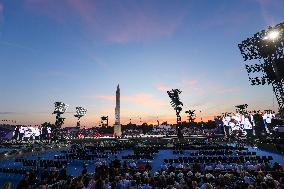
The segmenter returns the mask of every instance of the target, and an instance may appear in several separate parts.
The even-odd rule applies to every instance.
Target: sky
[[[182,120],[186,120],[185,110],[196,109],[198,119],[207,120],[220,113],[235,111],[234,105],[247,103],[250,109],[277,109],[277,104],[271,86],[250,86],[243,59],[237,45],[246,38],[261,30],[284,21],[284,0],[138,0],[0,0],[0,124],[2,119],[15,120],[22,124],[40,124],[46,121],[54,122],[56,117],[52,114],[55,101],[61,101],[69,105],[67,112],[62,117],[66,117],[65,126],[73,126],[77,123],[74,115],[76,106],[81,106],[88,109],[86,116],[81,119],[81,125],[90,126],[98,125],[101,116],[109,116],[110,125],[114,123],[115,91],[118,83],[121,90],[121,124],[127,124],[131,118],[132,123],[147,122],[156,124],[156,120],[174,122],[175,114],[166,91],[178,87],[182,92],[180,96],[183,105]]]

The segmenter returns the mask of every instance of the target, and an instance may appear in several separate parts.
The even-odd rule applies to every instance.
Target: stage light
[[[108,125],[108,116],[102,116],[101,119],[101,124],[103,127],[107,127]]]
[[[180,113],[182,110],[183,103],[180,101],[179,96],[179,94],[183,91],[181,91],[178,89],[172,89],[171,91],[167,91],[168,95],[171,99],[171,102],[170,102],[172,106],[176,112],[177,120],[177,124],[178,138],[182,138],[183,137],[179,125],[181,125],[181,118]]]
[[[65,113],[65,112],[69,106],[69,105],[62,102],[55,102],[54,105],[55,105],[55,109],[53,113],[54,114],[59,114],[57,113],[61,114]]]
[[[280,33],[279,31],[275,30],[271,31],[262,39],[266,40],[270,40],[274,41],[275,40],[279,37]]]
[[[188,117],[189,123],[195,122],[193,121],[197,118],[196,117],[195,111],[197,110],[189,110],[184,112],[188,114]]]
[[[64,123],[65,118],[62,118],[61,115],[65,113],[65,112],[69,106],[69,105],[66,104],[62,102],[56,102],[54,103],[55,107],[53,114],[56,114],[55,128],[52,128],[52,134],[54,139],[57,139],[59,136],[60,131],[61,127]]]
[[[238,46],[243,57],[244,61],[253,60],[257,60],[263,64],[246,65],[246,69],[248,74],[251,85],[260,85],[271,84],[279,106],[279,110],[280,116],[284,118],[284,65],[284,53],[283,49],[284,45],[284,23],[280,23],[273,27],[268,27],[268,29],[258,32],[251,37],[243,41]],[[261,73],[263,76],[252,78],[250,77],[250,73],[254,73],[256,72]]]

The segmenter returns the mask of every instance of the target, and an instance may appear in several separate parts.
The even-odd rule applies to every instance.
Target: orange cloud
[[[138,94],[129,95],[125,95],[121,97],[121,101],[137,105],[140,105],[148,107],[154,107],[166,105],[167,103],[155,97],[151,94],[147,93],[136,93]],[[101,95],[97,96],[83,96],[83,98],[90,99],[95,99],[93,98],[110,101],[115,101],[115,95]]]
[[[90,98],[95,98],[104,100],[113,101],[117,98],[113,95],[102,95],[100,96],[96,96],[94,97],[90,96]]]

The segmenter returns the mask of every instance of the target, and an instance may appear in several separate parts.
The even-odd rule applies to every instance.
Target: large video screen
[[[19,129],[19,137],[21,137],[23,139],[27,138],[31,138],[35,139],[35,138],[40,136],[42,132],[40,128],[39,127],[27,126],[21,126]],[[51,133],[51,129],[49,127],[47,129],[49,135]],[[15,128],[14,134],[15,136],[16,129],[18,128]]]
[[[228,114],[223,116],[222,118],[223,126],[229,127],[231,132],[236,131],[243,131],[253,129],[253,128],[255,125],[254,118],[254,114],[256,113],[248,113],[244,115],[237,113],[235,114]],[[275,116],[275,113],[271,112],[265,112],[261,113],[265,127],[268,124],[270,124],[272,120]]]

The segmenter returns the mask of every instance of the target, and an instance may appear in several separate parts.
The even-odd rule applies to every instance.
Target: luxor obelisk
[[[118,84],[116,92],[116,100],[115,115],[114,133],[117,136],[121,136],[121,131],[120,116],[120,91],[119,84]]]

